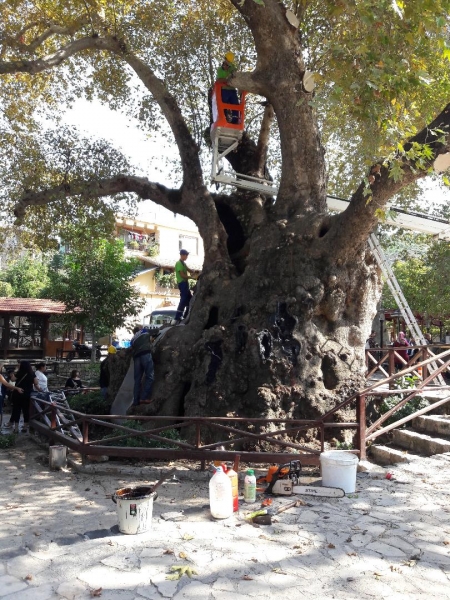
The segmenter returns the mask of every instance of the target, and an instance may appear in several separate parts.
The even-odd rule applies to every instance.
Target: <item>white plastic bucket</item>
[[[322,486],[337,487],[343,489],[345,493],[351,493],[355,492],[356,486],[356,477],[358,458],[355,454],[349,452],[337,450],[332,450],[321,453],[320,457],[322,480]]]
[[[67,446],[62,445],[49,446],[49,464],[51,469],[60,469],[66,466],[67,460]]]
[[[151,528],[151,524],[153,508],[153,502],[157,497],[157,493],[153,491],[153,487],[137,487],[135,488],[125,488],[117,490],[112,497],[117,509],[119,532],[126,534],[137,534],[146,532]]]

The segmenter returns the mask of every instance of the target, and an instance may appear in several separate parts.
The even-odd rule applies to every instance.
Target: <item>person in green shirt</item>
[[[217,70],[216,81],[222,83],[226,84],[228,79],[237,69],[237,68],[234,62],[234,54],[231,52],[227,52],[221,65]],[[222,85],[222,101],[227,104],[238,104],[240,103],[236,88],[227,85]],[[238,111],[225,110],[225,114],[227,121],[233,124],[238,124]]]
[[[188,273],[189,269],[185,263],[189,254],[187,250],[181,249],[180,252],[180,260],[175,263],[175,271],[177,283],[180,292],[180,301],[177,310],[175,320],[180,322],[182,318],[186,318],[189,311],[189,304],[192,297],[191,290],[190,292],[188,279],[189,279]]]

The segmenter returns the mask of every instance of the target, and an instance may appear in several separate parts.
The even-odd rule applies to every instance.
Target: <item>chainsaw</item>
[[[297,494],[320,497],[340,498],[345,496],[345,491],[340,488],[319,486],[300,485],[299,480],[301,469],[301,465],[300,461],[293,461],[289,463],[280,466],[277,471],[270,472],[270,480],[265,491],[266,494],[291,496],[289,495]]]

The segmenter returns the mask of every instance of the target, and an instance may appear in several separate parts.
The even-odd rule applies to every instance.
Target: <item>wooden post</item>
[[[389,354],[388,363],[388,373],[389,377],[394,374],[395,374],[395,358],[394,354],[395,350],[395,346],[394,348],[389,348],[388,350]],[[393,389],[394,382],[392,380],[389,384],[389,389]]]
[[[196,446],[197,450],[200,447],[201,443],[201,438],[200,423],[196,421]],[[200,464],[201,471],[205,471],[206,466],[206,462],[203,458],[201,461],[201,466]]]
[[[426,346],[424,346],[422,350],[422,360],[426,360],[429,356],[428,355],[428,347]],[[423,365],[422,370],[422,380],[424,380],[428,375],[428,365]]]
[[[238,453],[235,457],[234,461],[233,468],[236,473],[238,473],[239,469],[240,460],[240,456]]]
[[[56,403],[52,403],[51,408],[51,428],[52,430],[56,429],[57,425],[56,418],[57,411],[57,407]]]
[[[8,353],[10,338],[10,315],[11,314],[7,313],[3,316],[4,323],[3,336],[3,358],[5,361],[8,357]]]
[[[43,358],[44,358],[49,355],[48,351],[49,331],[49,323],[50,317],[51,316],[47,315],[43,317],[43,328],[41,332],[41,346],[43,350]]]
[[[82,426],[82,437],[83,441],[82,450],[82,465],[84,466],[86,463],[86,459],[85,444],[87,444],[89,440],[89,425],[88,421],[84,418],[83,417]]]
[[[360,451],[360,460],[366,460],[366,397],[363,395],[358,395],[356,401],[356,412],[358,425],[357,436],[357,444]]]

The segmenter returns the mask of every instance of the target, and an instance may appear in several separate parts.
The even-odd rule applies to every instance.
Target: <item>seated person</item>
[[[65,384],[65,388],[79,389],[83,388],[82,382],[79,375],[79,371],[73,369],[70,375]]]

